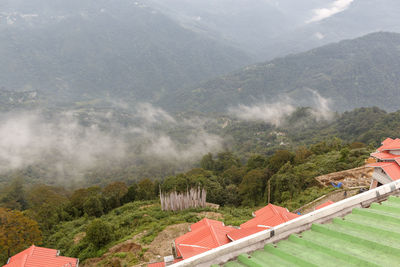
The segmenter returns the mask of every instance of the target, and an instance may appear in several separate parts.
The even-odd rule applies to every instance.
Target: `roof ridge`
[[[31,247],[32,248],[30,254],[32,256],[36,247],[33,243]]]
[[[24,267],[27,261],[28,257],[27,253],[26,255],[25,253],[23,262],[21,266],[22,267]]]
[[[269,206],[273,213],[278,214],[277,210],[276,209],[273,204],[270,203],[266,206]]]
[[[221,245],[217,237],[217,235],[214,230],[214,227],[210,225],[209,227],[211,234],[211,235],[214,240],[218,245],[219,246]]]
[[[197,245],[183,244],[179,244],[179,246],[195,247],[198,248],[210,249],[212,248]]]

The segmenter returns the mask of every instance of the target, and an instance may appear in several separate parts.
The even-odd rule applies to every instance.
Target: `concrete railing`
[[[278,241],[287,238],[290,234],[297,233],[310,229],[312,223],[324,223],[335,217],[343,216],[351,212],[353,208],[360,207],[369,207],[370,203],[386,200],[388,196],[400,194],[400,179],[393,182],[363,193],[354,196],[335,203],[321,209],[312,212],[275,227],[235,241],[179,262],[171,266],[177,267],[190,266],[209,266],[213,264],[221,264],[233,259],[243,253],[248,253],[263,248],[266,244]]]

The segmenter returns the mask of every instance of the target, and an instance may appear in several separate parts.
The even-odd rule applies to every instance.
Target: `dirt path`
[[[144,256],[147,262],[151,262],[162,261],[165,256],[172,255],[172,245],[174,240],[178,237],[188,232],[189,230],[190,223],[183,223],[181,224],[171,225],[167,227],[160,233],[158,235],[152,242],[149,246],[144,246],[148,249]]]

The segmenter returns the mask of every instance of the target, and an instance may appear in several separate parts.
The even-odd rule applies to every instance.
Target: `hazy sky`
[[[322,20],[327,18],[333,15],[343,11],[347,9],[351,4],[354,0],[334,0],[329,6],[322,8],[318,8],[313,10],[313,17],[307,22],[314,22]]]

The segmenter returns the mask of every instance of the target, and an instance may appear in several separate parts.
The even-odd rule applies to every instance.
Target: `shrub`
[[[88,226],[86,232],[86,237],[88,241],[98,248],[99,248],[105,245],[112,240],[112,227],[108,224],[99,219],[94,219]]]

